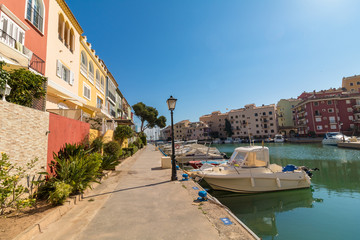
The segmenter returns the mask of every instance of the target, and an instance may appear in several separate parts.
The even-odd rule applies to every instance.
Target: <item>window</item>
[[[329,121],[331,124],[336,123],[335,117],[329,117]]]
[[[43,32],[44,19],[44,15],[45,11],[43,2],[41,1],[43,0],[28,0],[27,2],[26,19],[32,23],[36,28],[42,32]]]
[[[360,85],[360,82],[358,80],[357,85]]]
[[[82,51],[81,54],[81,63],[80,70],[81,74],[83,74],[86,78],[87,76],[87,68],[88,64],[87,57],[84,51]]]
[[[105,83],[104,78],[105,77],[101,76],[101,86],[100,87],[103,92],[104,90],[104,85]]]
[[[257,129],[259,126],[257,123],[256,125]]]
[[[58,37],[60,41],[63,41],[64,39],[64,23],[65,25],[64,16],[61,14],[59,14],[58,25]]]
[[[100,75],[99,70],[96,70],[96,87],[100,88]]]
[[[332,103],[331,99],[330,101],[329,99],[327,102],[328,105],[331,105]]]
[[[97,97],[97,108],[103,109],[102,108],[103,104],[103,100],[101,98]]]
[[[91,100],[91,91],[90,87],[85,84],[84,83],[83,90],[83,95],[86,99]]]
[[[334,111],[334,109],[333,108],[329,108],[328,111],[329,113],[333,113]]]
[[[350,82],[350,86],[353,86],[355,84],[351,83]]]
[[[352,102],[350,100],[346,100],[346,104],[350,104]]]
[[[269,111],[269,115],[272,115],[272,111]]]
[[[315,116],[320,116],[321,115],[319,111],[320,110],[315,110]]]
[[[271,133],[274,133],[274,130],[272,128]]]
[[[349,116],[349,120],[353,121],[353,116]]]
[[[254,117],[258,116],[258,113],[253,114],[256,116]]]
[[[321,122],[321,117],[317,117],[315,118],[316,122]]]
[[[314,106],[318,106],[320,104],[318,102],[314,102]]]
[[[64,65],[58,60],[57,61],[57,68],[56,72],[57,76],[65,81],[71,85],[75,84],[74,83],[75,77],[73,72],[71,71]]]
[[[322,130],[322,128],[323,130],[322,125],[318,125],[317,128],[317,130]]]
[[[89,61],[89,81],[92,83],[94,83],[94,69],[92,61]]]
[[[330,125],[330,129],[336,129],[337,128],[336,125]]]
[[[74,31],[72,28],[70,31],[69,47],[71,52],[73,53],[75,48],[75,38]]]
[[[347,108],[347,112],[352,112],[354,110],[351,108]]]

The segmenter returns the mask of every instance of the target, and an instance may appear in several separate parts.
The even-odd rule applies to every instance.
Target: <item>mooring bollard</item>
[[[183,175],[182,173],[182,178],[183,176],[182,181],[188,181],[189,177],[189,175],[185,173]]]
[[[207,201],[208,200],[207,196],[207,192],[205,191],[199,191],[198,193],[199,197],[196,199],[199,201]]]

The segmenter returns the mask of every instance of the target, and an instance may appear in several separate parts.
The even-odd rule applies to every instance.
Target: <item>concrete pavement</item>
[[[215,239],[220,239],[220,233],[209,220],[201,209],[193,203],[193,196],[189,195],[188,191],[181,182],[170,182],[171,169],[160,169],[161,155],[153,146],[149,146],[134,157],[120,166],[116,175],[111,177],[97,188],[86,196],[84,201],[71,210],[58,221],[50,225],[46,229],[42,229],[42,233],[33,239],[142,239],[204,239],[208,240]]]

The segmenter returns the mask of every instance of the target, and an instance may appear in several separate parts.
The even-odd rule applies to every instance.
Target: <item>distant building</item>
[[[151,128],[145,129],[144,133],[146,134],[148,142],[149,140],[153,140],[154,141],[159,140],[160,136],[160,128],[158,127],[154,127],[156,128]]]
[[[343,92],[342,89],[330,89],[317,92],[303,92],[298,98],[302,101],[294,107],[295,113],[295,121],[298,132],[301,135],[308,135],[312,133],[318,135],[322,135],[328,132],[343,132],[349,135],[353,135],[357,128],[360,121],[360,93]]]
[[[192,122],[188,124],[186,140],[209,140],[211,139],[210,135],[211,129],[206,123],[200,121],[198,122]]]
[[[160,132],[159,140],[168,141],[166,140],[171,139],[171,126],[167,126],[167,127],[161,129]]]
[[[295,110],[293,109],[297,104],[301,102],[301,100],[300,99],[296,99],[290,98],[292,99],[282,99],[278,102],[276,107],[277,117],[278,127],[279,133],[280,133],[286,136],[294,135],[297,131],[295,125],[295,115],[294,117]]]
[[[208,125],[212,132],[217,134],[219,138],[226,138],[225,123],[225,119],[229,118],[228,117],[228,113],[222,113],[219,111],[215,111],[210,114],[206,115],[200,117],[200,121],[203,122]]]
[[[342,80],[342,85],[343,91],[352,92],[359,92],[360,90],[360,75],[353,75],[355,76],[345,77]]]
[[[273,137],[278,133],[276,118],[277,120],[275,104],[258,106],[257,108],[255,104],[248,104],[243,108],[232,110],[228,113],[228,118],[231,124],[234,134],[231,138],[247,138],[249,135],[255,138],[269,137]]]

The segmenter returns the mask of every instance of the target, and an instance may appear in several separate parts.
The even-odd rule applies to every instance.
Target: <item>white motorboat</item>
[[[337,132],[329,132],[327,133],[326,133],[323,140],[322,139],[322,144],[327,145],[334,145],[336,146],[338,142],[347,141],[350,139],[350,138],[346,136],[341,133]]]
[[[241,143],[243,141],[239,138],[235,138],[233,142],[234,143]]]
[[[230,137],[229,137],[223,142],[226,144],[232,144],[233,143],[233,139]]]
[[[280,134],[276,134],[274,140],[275,143],[283,143],[284,141],[284,139],[282,135]]]
[[[222,140],[218,138],[215,139],[215,141],[214,139],[212,143],[215,144],[222,144]]]
[[[269,157],[269,150],[267,147],[255,146],[250,146],[246,147],[240,147],[236,148],[230,159],[227,163],[216,166],[205,164],[198,170],[191,172],[192,176],[203,178],[214,190],[222,190],[243,193],[254,193],[276,191],[295,189],[306,188],[310,187],[311,182],[310,180],[311,173],[304,167],[302,168],[289,165],[284,168],[276,164],[270,164]]]

